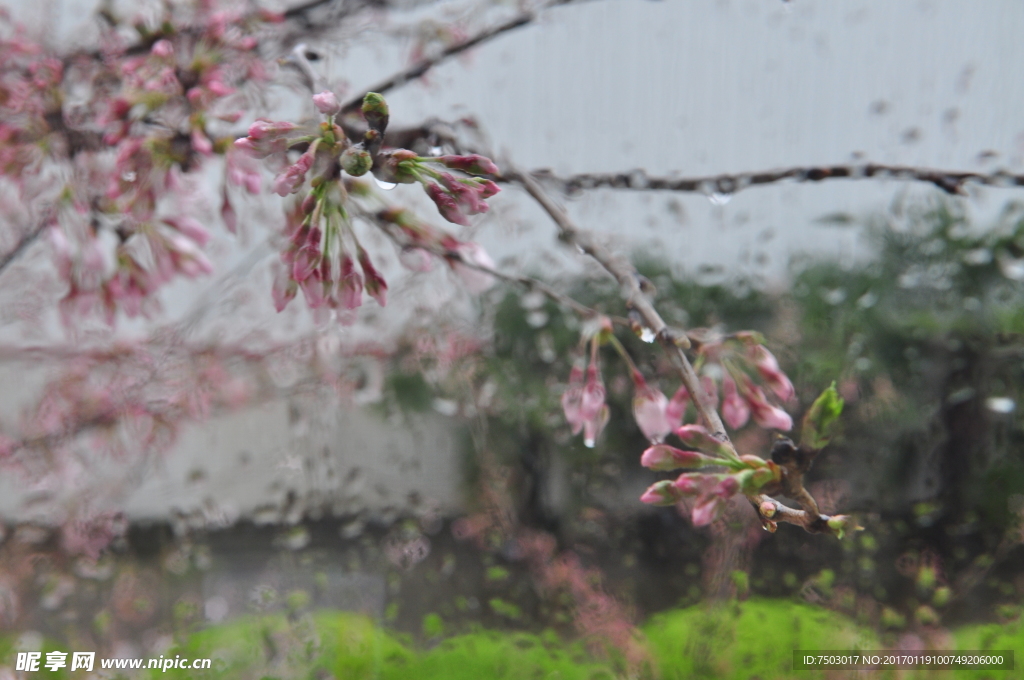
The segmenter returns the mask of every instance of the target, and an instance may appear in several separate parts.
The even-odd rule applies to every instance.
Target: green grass
[[[845,617],[824,609],[786,600],[753,599],[740,603],[728,603],[715,608],[696,606],[655,616],[644,628],[662,680],[686,680],[704,678],[747,680],[754,677],[764,680],[793,677],[806,678],[824,677],[812,671],[792,672],[792,652],[797,649],[879,649],[877,638],[871,630],[857,626]]]
[[[144,671],[141,678],[200,678],[212,680],[302,680],[333,677],[338,680],[617,680],[615,665],[592,657],[580,642],[567,643],[550,631],[540,634],[480,630],[451,637],[427,650],[416,650],[409,640],[380,628],[367,616],[347,612],[321,611],[292,621],[283,614],[246,617],[199,631],[168,652],[164,657],[213,658],[213,669],[200,671],[177,669]],[[659,680],[735,680],[796,678],[803,680],[825,678],[824,672],[791,670],[793,650],[879,650],[883,646],[874,632],[835,612],[788,600],[754,599],[739,603],[732,602],[713,608],[702,605],[664,612],[642,626]],[[1024,650],[1024,626],[1021,622],[967,626],[952,632],[952,641],[958,650]],[[957,671],[903,674],[906,680],[941,677],[947,680],[1022,680],[1024,671]],[[0,659],[13,668],[15,636],[0,637]],[[856,673],[860,678],[890,678],[895,674]],[[73,677],[66,670],[47,677]],[[45,650],[61,648],[47,640]]]

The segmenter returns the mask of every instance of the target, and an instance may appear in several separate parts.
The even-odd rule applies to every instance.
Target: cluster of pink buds
[[[421,157],[410,151],[401,149],[381,154],[379,169],[375,171],[376,176],[383,181],[402,183],[420,182],[443,218],[450,222],[465,226],[469,226],[469,216],[487,212],[489,207],[485,200],[501,191],[495,181],[474,175],[497,175],[500,171],[490,159],[476,154],[468,155],[448,155],[437,157]],[[456,170],[471,176],[459,177],[432,166]]]
[[[662,480],[651,486],[641,497],[642,502],[654,505],[674,505],[686,498],[694,499],[691,511],[691,518],[695,526],[704,526],[712,522],[731,497],[739,493],[751,497],[761,493],[764,487],[779,483],[783,471],[772,461],[767,461],[753,455],[737,456],[728,445],[699,425],[686,425],[676,429],[675,434],[689,449],[679,449],[666,444],[656,444],[648,448],[641,457],[641,465],[653,470],[666,471],[679,469],[698,470],[712,466],[725,466],[729,472],[685,472],[675,480]]]
[[[235,142],[235,148],[252,158],[283,160],[292,149],[305,147],[299,158],[285,167],[274,180],[274,190],[283,197],[304,191],[304,198],[289,219],[287,247],[282,254],[283,267],[274,284],[273,297],[280,312],[301,288],[309,306],[351,310],[361,305],[363,291],[385,305],[387,284],[356,237],[347,203],[351,195],[365,198],[370,189],[356,179],[372,170],[379,180],[425,183],[432,197],[442,187],[438,205],[448,205],[441,213],[461,224],[467,223],[463,215],[487,211],[486,199],[499,191],[492,181],[479,178],[459,178],[430,169],[427,164],[438,164],[467,173],[495,173],[498,169],[487,159],[480,156],[443,156],[439,158],[421,158],[406,150],[380,150],[390,113],[383,96],[372,92],[363,97],[362,112],[368,128],[360,140],[349,140],[334,120],[342,108],[335,93],[324,91],[313,96],[313,105],[325,119],[315,130],[304,129],[291,123],[260,120],[251,125],[248,136]],[[429,265],[429,255],[444,257],[472,291],[479,292],[491,286],[494,279],[487,271],[495,264],[478,245],[460,241],[414,219],[406,210],[381,210],[376,219],[406,250],[428,255],[426,264],[418,257],[417,269]],[[415,258],[402,257],[406,263]]]
[[[382,306],[386,305],[387,283],[373,264],[365,250],[356,239],[343,211],[332,205],[328,199],[322,199],[314,205],[310,214],[302,214],[300,205],[299,221],[289,236],[287,249],[280,255],[285,268],[280,271],[274,283],[273,296],[276,309],[281,312],[301,288],[309,308],[315,309],[326,306],[332,309],[352,310],[362,305],[364,290]],[[326,207],[330,214],[324,214]]]
[[[751,418],[759,427],[787,431],[793,427],[792,417],[781,408],[770,403],[765,393],[765,386],[783,403],[794,399],[795,393],[791,380],[781,371],[774,355],[763,346],[763,338],[758,333],[742,332],[726,336],[716,335],[706,339],[699,339],[700,331],[690,336],[697,355],[695,367],[702,375],[702,384],[712,401],[717,407],[721,386],[721,406],[723,419],[733,429],[742,428]]]
[[[102,240],[82,221],[89,209],[80,203],[72,202],[63,209],[49,231],[50,241],[61,276],[68,283],[69,289],[61,304],[65,322],[70,322],[74,316],[100,309],[109,323],[114,323],[119,307],[130,317],[145,313],[147,303],[155,306],[156,302],[149,299],[158,288],[179,274],[192,278],[212,272],[212,266],[202,250],[210,238],[209,232],[195,218],[180,215],[138,225],[134,234],[115,245]]]
[[[173,3],[164,5],[162,15],[133,25],[141,40],[125,40],[122,21],[112,13],[98,54],[64,59],[24,39],[25,31],[8,23],[8,15],[0,10],[0,174],[17,184],[27,198],[51,192],[59,195],[55,213],[40,218],[55,221],[52,242],[68,291],[61,309],[77,313],[100,309],[112,321],[120,310],[132,315],[158,303],[149,299],[174,275],[194,276],[209,270],[209,263],[198,248],[206,238],[187,233],[185,210],[163,222],[157,209],[189,204],[166,198],[187,193],[183,187],[212,155],[225,153],[230,146],[224,133],[240,118],[243,101],[236,91],[266,76],[255,35],[263,22],[280,20],[279,16],[239,6],[224,11],[218,2],[200,2],[184,14]],[[243,165],[233,164],[232,175],[249,189],[258,188],[258,176]],[[225,192],[222,214],[230,229],[235,222],[234,210]],[[54,178],[69,178],[64,186],[53,187]],[[76,203],[70,218],[63,203]]]
[[[243,115],[231,97],[246,81],[266,79],[266,72],[255,50],[256,38],[250,34],[259,23],[278,21],[281,17],[265,12],[246,14],[240,10],[216,11],[210,3],[199,8],[194,27],[179,26],[167,16],[158,33],[148,35],[152,45],[148,54],[128,57],[113,64],[122,84],[121,91],[113,98],[102,103],[98,121],[105,130],[105,143],[116,144],[132,134],[133,125],[142,119],[175,115],[186,102],[191,150],[205,157],[217,152],[207,126],[216,121],[235,122]]]

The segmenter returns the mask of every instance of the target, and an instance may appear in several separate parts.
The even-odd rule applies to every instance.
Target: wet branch
[[[889,179],[930,183],[950,195],[963,195],[968,183],[1004,188],[1024,186],[1024,174],[1001,171],[990,173],[971,172],[869,163],[856,165],[806,166],[760,171],[692,177],[650,176],[642,169],[616,173],[583,173],[561,178],[547,170],[532,172],[535,178],[559,187],[567,193],[577,193],[586,189],[609,188],[648,191],[667,191],[729,195],[750,187],[766,185],[788,180],[796,182],[815,182],[840,179]]]
[[[439,258],[452,262],[457,262],[461,266],[490,275],[496,279],[517,285],[541,293],[556,303],[570,309],[583,318],[591,318],[602,316],[609,318],[615,323],[624,326],[630,326],[629,320],[621,317],[609,316],[576,300],[540,280],[524,275],[510,274],[491,267],[468,260],[460,252],[439,246],[430,246],[422,243],[414,244],[406,242],[396,231],[391,224],[380,219],[369,211],[361,210],[357,212],[362,218],[374,222],[399,248],[414,247],[426,251]]]

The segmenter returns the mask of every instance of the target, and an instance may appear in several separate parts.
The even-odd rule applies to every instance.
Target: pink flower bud
[[[500,172],[497,166],[489,159],[483,156],[476,154],[462,156],[454,155],[446,155],[433,159],[449,168],[456,169],[469,174],[480,175],[487,174],[496,175]]]
[[[789,378],[782,372],[774,355],[762,345],[756,345],[751,348],[751,357],[758,371],[767,384],[783,402],[788,401],[795,396],[795,390]]]
[[[708,482],[714,480],[715,478],[705,474],[699,473],[684,473],[675,480],[674,485],[681,495],[694,495],[700,492],[708,486]]]
[[[761,516],[764,518],[770,519],[775,516],[777,509],[776,503],[772,501],[764,501],[759,505],[758,510]]]
[[[676,430],[676,434],[687,446],[702,452],[713,455],[723,457],[730,457],[731,453],[729,447],[723,442],[714,437],[705,427],[698,425],[684,425]]]
[[[295,281],[302,282],[311,276],[321,264],[322,255],[318,247],[310,245],[306,245],[298,249],[294,256],[292,264],[292,277]]]
[[[584,370],[582,365],[578,362],[571,368],[568,387],[562,396],[561,403],[566,419],[570,425],[574,435],[579,434],[583,427],[582,404],[583,387],[584,383],[583,378]]]
[[[741,485],[735,476],[727,476],[718,483],[712,491],[711,493],[723,499],[726,499],[736,494],[740,489]]]
[[[340,110],[341,106],[335,94],[329,91],[324,91],[311,97],[318,111],[323,114],[330,116],[337,114]]]
[[[750,410],[745,400],[741,398],[738,392],[736,384],[730,376],[726,375],[723,379],[722,384],[723,391],[722,412],[722,416],[731,429],[738,429],[747,423],[750,416]]]
[[[499,186],[494,182],[490,180],[477,180],[477,182],[480,187],[480,194],[482,198],[486,199],[495,195],[501,191]]]
[[[296,193],[305,181],[305,175],[312,166],[314,158],[314,154],[307,151],[291,166],[277,176],[274,181],[274,190],[279,195],[284,197],[290,194]]]
[[[279,265],[273,282],[272,295],[276,311],[281,312],[296,295],[298,291],[298,284],[289,275],[287,268]]]
[[[672,506],[680,500],[681,495],[676,488],[673,482],[669,480],[662,480],[649,487],[640,498],[640,501],[646,504],[660,506]]]
[[[591,362],[587,369],[587,379],[583,389],[581,404],[581,415],[586,420],[594,417],[601,408],[605,406],[606,392],[599,370],[595,362]]]
[[[584,445],[591,449],[596,445],[596,441],[608,423],[610,418],[610,410],[606,404],[593,417],[584,422]]]
[[[463,210],[468,214],[480,214],[489,211],[489,206],[484,199],[489,185],[498,186],[489,180],[471,179],[461,180],[448,173],[440,173],[439,178],[441,183],[459,206]]]
[[[656,443],[661,441],[673,430],[666,415],[668,400],[662,392],[648,385],[640,373],[634,372],[633,377],[636,390],[633,402],[634,415],[637,423],[643,433],[648,440]]]
[[[359,262],[364,274],[366,292],[378,302],[382,307],[386,305],[387,284],[385,280],[375,268],[365,250],[359,247],[358,254]]]
[[[695,451],[684,451],[661,443],[645,450],[641,458],[641,466],[658,471],[665,471],[679,469],[695,469],[711,464],[707,457]]]
[[[296,125],[292,123],[284,121],[275,122],[263,119],[259,119],[251,125],[248,132],[248,136],[253,140],[259,141],[267,137],[277,137],[288,133],[295,129]]]
[[[763,391],[748,380],[745,385],[744,396],[750,409],[752,417],[757,425],[763,428],[787,431],[791,429],[793,425],[792,417],[783,410],[768,403]]]
[[[350,310],[358,308],[362,303],[363,281],[362,277],[355,268],[353,259],[346,254],[342,256],[341,267],[341,272],[338,284],[341,297],[340,302],[344,308]]]
[[[441,216],[448,221],[457,224],[464,226],[469,226],[469,221],[466,215],[462,211],[460,206],[450,194],[443,189],[440,185],[431,183],[426,188],[426,193],[436,205]]]
[[[315,270],[309,276],[298,284],[302,291],[309,307],[314,310],[323,306],[327,301],[324,286],[319,270]]]
[[[596,362],[591,362],[587,369],[587,379],[582,391],[579,416],[583,424],[584,438],[584,444],[588,447],[594,447],[597,439],[609,421],[610,411],[605,401],[606,393]]]
[[[692,509],[691,516],[691,520],[694,526],[706,526],[711,524],[721,511],[724,505],[723,499],[717,495],[713,494],[707,494],[697,499]]]
[[[235,148],[248,154],[255,157],[260,157],[262,150],[258,148],[254,142],[254,138],[246,137],[235,140],[233,144]]]

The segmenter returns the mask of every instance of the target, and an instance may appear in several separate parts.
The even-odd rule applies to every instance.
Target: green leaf
[[[838,419],[842,412],[844,401],[837,392],[834,380],[831,385],[816,399],[804,417],[801,435],[801,446],[815,450],[819,450],[825,447],[835,433]]]

